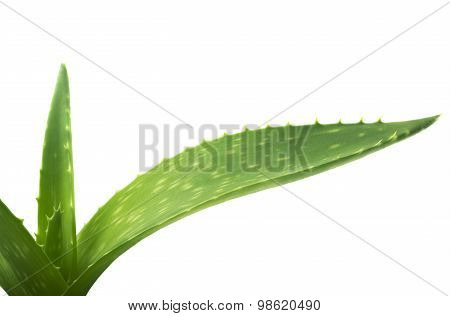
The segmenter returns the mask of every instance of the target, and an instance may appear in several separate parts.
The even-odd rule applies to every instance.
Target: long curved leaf
[[[62,276],[22,224],[22,221],[15,217],[0,199],[0,286],[6,291],[8,295],[60,295],[66,290],[67,285]]]
[[[84,227],[78,236],[79,258],[78,262],[79,276],[69,288],[65,295],[82,295],[87,293],[95,281],[114,260],[137,242],[161,228],[177,220],[202,209],[237,197],[307,177],[330,169],[359,158],[404,139],[424,129],[433,123],[437,116],[418,120],[392,123],[352,124],[341,124],[274,127],[253,131],[247,130],[239,134],[229,135],[187,150],[171,159],[165,161],[146,173],[137,177],[133,182],[113,196]]]

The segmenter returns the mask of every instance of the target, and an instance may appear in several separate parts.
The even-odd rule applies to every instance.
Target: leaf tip
[[[60,68],[60,72],[68,74],[67,73],[67,69],[65,63],[61,63]]]
[[[419,120],[422,122],[422,127],[423,129],[427,128],[432,125],[440,118],[441,114],[436,115],[432,116]]]
[[[434,122],[438,120],[440,118],[442,114],[441,113],[436,115],[431,117],[434,121]]]
[[[68,74],[66,66],[63,62],[60,66],[59,70],[58,79],[61,80],[68,81]]]

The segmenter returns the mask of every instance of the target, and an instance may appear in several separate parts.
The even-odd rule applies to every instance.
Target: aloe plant
[[[69,85],[66,68],[62,65],[59,73],[48,119],[43,151],[38,202],[38,231],[34,240],[18,218],[0,200],[0,284],[8,295],[86,295],[94,283],[113,261],[139,241],[175,221],[210,206],[251,193],[308,177],[357,159],[405,139],[425,129],[436,121],[437,116],[404,122],[384,123],[380,121],[374,123],[336,124],[318,124],[300,126],[268,127],[224,136],[188,149],[170,159],[166,159],[119,191],[104,205],[96,213],[77,235],[75,222],[74,179],[72,156]],[[185,164],[183,169],[178,164]]]

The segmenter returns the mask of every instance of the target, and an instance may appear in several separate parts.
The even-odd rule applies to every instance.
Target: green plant
[[[111,198],[76,236],[71,136],[69,84],[65,65],[60,70],[50,110],[44,144],[38,203],[38,230],[35,241],[17,217],[0,201],[0,285],[10,295],[86,295],[96,280],[115,259],[142,239],[175,221],[202,209],[231,199],[314,175],[362,157],[413,135],[433,124],[438,116],[418,120],[390,123],[377,122],[368,124],[362,122],[353,124],[319,124],[300,126],[269,127],[256,130],[245,130],[239,134],[228,135],[186,150],[171,159],[165,160],[149,171],[141,175]],[[176,164],[184,164],[184,169]]]

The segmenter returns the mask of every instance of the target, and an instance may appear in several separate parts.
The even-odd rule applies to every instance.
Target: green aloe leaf
[[[66,69],[63,64],[60,69],[49,113],[43,151],[38,202],[38,224],[37,243],[44,246],[45,251],[55,265],[60,268],[65,279],[70,280],[71,276],[76,273],[76,231],[74,201],[74,184],[72,152],[69,83]]]
[[[194,148],[190,148],[171,159],[166,160],[146,173],[137,177],[133,182],[113,196],[84,227],[78,236],[78,277],[69,288],[65,295],[79,295],[86,294],[95,281],[114,260],[140,240],[175,221],[202,209],[238,197],[282,184],[305,178],[355,160],[400,141],[419,132],[434,123],[437,117],[403,122],[387,123],[378,122],[369,124],[339,124],[274,127],[270,127],[254,131],[246,130],[240,134],[228,135],[210,142],[205,142]]]
[[[25,228],[21,220],[15,217],[2,201],[0,201],[0,286],[5,290],[8,295],[61,295],[68,286],[62,276]]]

